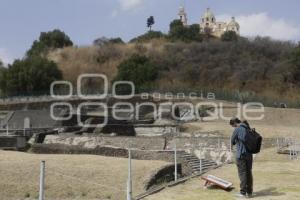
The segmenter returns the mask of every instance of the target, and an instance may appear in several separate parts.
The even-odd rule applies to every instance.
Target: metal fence
[[[293,160],[298,159],[298,157],[300,153],[300,143],[296,140],[298,139],[292,138],[277,138],[277,152],[287,154],[289,155],[289,159]]]

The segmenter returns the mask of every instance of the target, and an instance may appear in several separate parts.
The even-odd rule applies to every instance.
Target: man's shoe
[[[253,194],[251,193],[248,194],[247,192],[246,197],[249,198],[253,198]]]
[[[247,198],[246,194],[238,193],[234,195],[237,197],[240,198]]]

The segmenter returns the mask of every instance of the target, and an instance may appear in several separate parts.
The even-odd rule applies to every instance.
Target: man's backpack
[[[248,153],[255,154],[259,153],[261,148],[263,138],[262,137],[259,133],[257,133],[255,129],[252,129],[247,126],[245,126],[241,125],[246,129],[245,141],[243,141],[244,144]]]

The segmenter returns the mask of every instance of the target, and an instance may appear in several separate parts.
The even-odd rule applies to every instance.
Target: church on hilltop
[[[202,16],[199,24],[201,32],[209,31],[211,35],[215,36],[216,37],[221,37],[225,31],[233,31],[237,33],[239,36],[240,32],[240,27],[239,23],[235,20],[235,17],[232,17],[231,21],[229,23],[225,22],[218,22],[214,14],[210,8],[207,8],[203,15]],[[188,19],[187,14],[184,7],[182,6],[181,6],[178,14],[179,18],[183,24],[184,26],[188,26]]]

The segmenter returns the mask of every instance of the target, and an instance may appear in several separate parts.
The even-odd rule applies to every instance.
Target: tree
[[[232,41],[236,41],[238,40],[238,36],[235,31],[227,31],[223,33],[221,37],[222,42],[223,41],[227,41],[231,42]]]
[[[203,39],[201,34],[200,33],[200,26],[198,24],[194,24],[188,27],[186,37],[187,35],[187,40],[194,41],[196,41],[201,42]]]
[[[3,92],[2,88],[5,88],[5,78],[6,70],[7,70],[3,65],[2,61],[0,59],[0,96],[2,96]]]
[[[183,38],[185,33],[185,29],[183,23],[179,20],[173,20],[170,24],[169,37],[172,39],[179,39]]]
[[[101,47],[111,44],[124,44],[124,42],[120,37],[116,38],[109,38],[111,39],[104,37],[100,37],[102,38],[95,39],[93,43],[93,45]]]
[[[73,43],[67,35],[63,32],[57,29],[55,29],[55,30],[47,32],[41,32],[39,39],[34,41],[31,48],[27,51],[27,55],[28,57],[33,56],[39,56],[47,54],[49,50],[71,46],[73,45]]]
[[[7,71],[6,69],[2,75],[3,80],[1,78],[0,89],[7,95],[26,95],[30,94],[30,95],[42,92],[44,94],[49,92],[51,83],[56,80],[62,79],[62,74],[55,63],[44,58],[37,56],[33,56],[27,58],[23,60],[17,60],[11,65],[9,65]]]
[[[147,20],[147,26],[150,30],[151,32],[152,28],[152,27],[155,23],[154,17],[152,16],[150,16]]]
[[[95,39],[93,43],[93,45],[97,46],[102,47],[108,44],[109,43],[109,39],[105,37],[100,37],[102,38]]]
[[[186,28],[180,20],[175,20],[170,23],[170,25],[169,38],[173,41],[180,40],[186,42],[198,41],[198,42],[202,41],[202,37],[200,33],[200,26],[196,24],[194,24]]]
[[[117,38],[113,38],[109,39],[109,42],[113,44],[125,44],[125,42],[121,39],[123,38],[118,37]]]
[[[145,56],[134,54],[136,55],[133,55],[128,59],[122,62],[118,67],[118,73],[115,79],[116,80],[128,81],[132,81],[135,85],[137,91],[150,87],[153,81],[157,79],[158,75],[158,69],[154,63],[148,58]]]
[[[295,67],[294,79],[297,81],[300,81],[300,43],[299,46],[295,48],[293,52],[292,51],[292,55],[291,59],[292,63]]]

